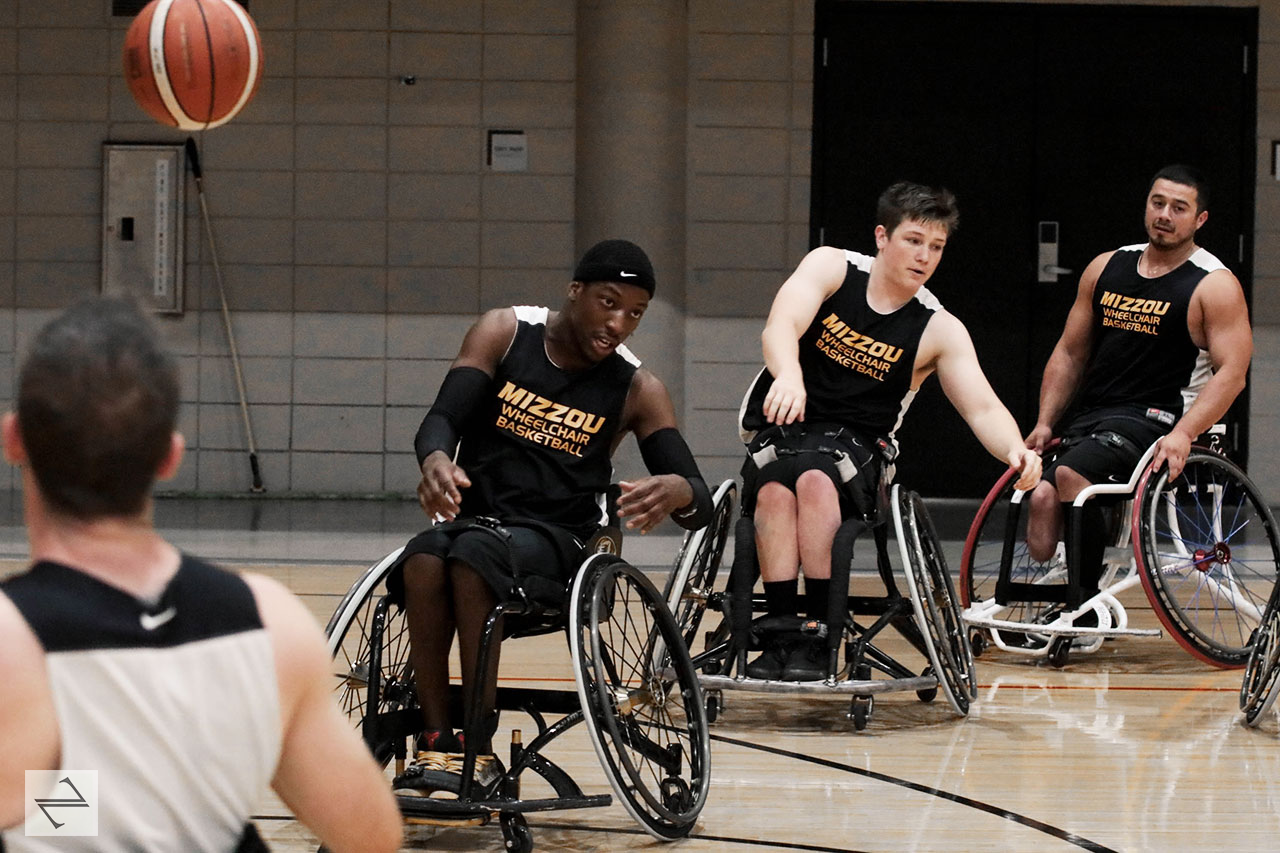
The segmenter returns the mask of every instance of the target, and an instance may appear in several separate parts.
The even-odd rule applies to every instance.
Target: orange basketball
[[[153,0],[135,17],[126,34],[123,53],[124,75],[133,96],[142,109],[159,122],[186,130],[201,130],[218,126],[232,119],[251,99],[262,75],[262,51],[257,29],[245,9],[233,0]]]

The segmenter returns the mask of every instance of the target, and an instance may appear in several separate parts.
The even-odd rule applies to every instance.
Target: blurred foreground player
[[[20,373],[16,409],[2,420],[5,459],[20,467],[32,566],[0,584],[0,837],[2,851],[249,851],[266,849],[248,819],[269,785],[331,851],[392,851],[402,835],[398,812],[376,764],[332,701],[330,671],[320,629],[302,603],[272,579],[228,572],[181,553],[154,530],[151,520],[153,483],[177,471],[185,443],[174,430],[179,396],[176,368],[139,312],[127,303],[103,299],[74,306],[41,330]],[[27,770],[97,773],[97,836],[69,837],[26,835],[24,816],[44,819],[23,789]],[[62,783],[45,797],[70,797]]]

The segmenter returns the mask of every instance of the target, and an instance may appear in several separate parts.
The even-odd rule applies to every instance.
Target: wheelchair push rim
[[[997,481],[985,498],[972,522],[962,551],[960,573],[960,594],[966,616],[975,614],[1007,622],[1031,625],[1052,621],[1063,606],[1049,594],[1042,600],[1012,600],[1001,606],[995,602],[996,588],[1003,560],[1009,559],[1009,580],[1024,587],[1040,585],[1051,586],[1066,583],[1066,565],[1055,557],[1047,562],[1034,561],[1029,552],[1025,536],[1026,515],[1029,511],[1024,494],[1015,489],[1019,471],[1009,468]],[[974,631],[986,631],[999,648],[1036,655],[1047,650],[1054,636],[1032,631],[1017,631],[1001,628],[985,627]]]
[[[335,679],[334,694],[341,710],[361,733],[378,762],[384,766],[392,759],[398,736],[376,732],[376,726],[366,726],[372,707],[375,721],[416,707],[409,653],[409,633],[403,609],[386,600],[384,582],[404,549],[397,549],[369,568],[349,590],[332,615],[326,628],[327,646],[332,658]],[[370,642],[374,635],[381,639],[376,648]]]
[[[1239,698],[1240,710],[1244,713],[1246,725],[1256,726],[1274,703],[1280,691],[1280,612],[1274,594],[1262,622],[1254,634],[1250,652],[1246,665]]]
[[[713,513],[711,521],[705,527],[686,533],[672,571],[668,576],[662,596],[680,628],[686,647],[692,650],[711,592],[716,580],[731,526],[736,484],[732,479],[726,479],[718,488],[713,497]]]
[[[611,555],[594,555],[576,577],[570,601],[570,641],[576,683],[590,738],[612,787],[625,808],[650,835],[662,841],[687,836],[706,802],[710,786],[710,742],[704,698],[678,626],[656,588],[639,570]]]
[[[904,571],[918,626],[924,642],[926,653],[942,691],[955,711],[962,716],[967,715],[971,701],[977,697],[975,666],[954,587],[932,521],[919,495],[894,485],[892,497],[893,515]]]
[[[1250,637],[1259,624],[1276,582],[1280,561],[1280,548],[1271,511],[1255,487],[1237,466],[1215,453],[1193,450],[1179,478],[1169,483],[1167,466],[1144,472],[1135,496],[1131,535],[1143,585],[1161,623],[1188,653],[1220,669],[1245,666],[1250,652]]]

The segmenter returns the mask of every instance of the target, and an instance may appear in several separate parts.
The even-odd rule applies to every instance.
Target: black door
[[[949,187],[959,197],[961,222],[929,287],[969,328],[985,372],[1025,432],[1035,420],[1040,376],[1073,298],[1079,274],[1095,255],[1121,245],[1143,242],[1142,207],[1150,176],[1163,164],[1190,161],[1205,171],[1213,185],[1210,218],[1198,241],[1233,268],[1249,292],[1253,206],[1254,77],[1250,55],[1256,40],[1256,10],[1002,4],[845,2],[818,0],[816,26],[812,242],[873,252],[874,203],[882,188],[900,178]],[[898,434],[904,453],[899,471],[901,482],[930,496],[979,497],[1000,472],[931,379],[921,391]],[[1056,233],[1061,273],[1042,281],[1039,239]]]

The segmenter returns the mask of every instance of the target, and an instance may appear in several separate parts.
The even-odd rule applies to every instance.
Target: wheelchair
[[[615,528],[604,528],[611,533],[592,541],[562,607],[549,607],[521,599],[500,603],[488,616],[482,636],[476,671],[484,672],[497,635],[496,623],[502,618],[507,638],[566,632],[576,681],[574,691],[498,686],[497,710],[522,712],[530,718],[537,732],[526,744],[521,730],[513,730],[509,758],[495,761],[499,778],[483,784],[472,777],[477,758],[474,747],[466,747],[459,773],[449,775],[448,798],[396,797],[407,823],[450,826],[487,824],[497,817],[507,850],[526,853],[534,846],[525,815],[531,812],[609,806],[613,800],[609,794],[589,795],[543,752],[553,740],[582,722],[615,795],[650,836],[666,842],[690,833],[708,797],[710,782],[710,748],[705,703],[680,627],[650,579],[619,557],[620,536]],[[366,570],[347,592],[327,624],[328,649],[333,656],[337,699],[380,764],[402,772],[423,724],[409,659],[409,635],[403,605],[388,594],[386,583],[403,550],[397,549]],[[467,732],[481,732],[480,689],[473,707],[463,708],[461,686],[452,684],[449,697]],[[550,786],[555,796],[521,799],[521,780],[530,771]],[[708,552],[696,545],[677,566],[686,579],[699,573],[695,558]],[[497,521],[479,519],[473,524],[500,531]],[[686,535],[687,544],[705,531]]]
[[[670,597],[692,649],[704,609],[718,611],[721,622],[704,636],[705,649],[691,658],[706,696],[708,721],[715,722],[724,707],[724,691],[813,695],[851,695],[848,717],[858,731],[864,730],[873,713],[875,696],[889,691],[915,691],[922,702],[934,701],[940,688],[957,715],[965,716],[977,691],[972,654],[966,640],[957,596],[933,525],[920,495],[886,484],[892,469],[887,462],[880,462],[877,504],[870,516],[845,519],[834,537],[830,608],[825,622],[798,617],[752,616],[766,611],[764,596],[753,592],[758,575],[753,517],[745,504],[734,529],[734,555],[726,590],[710,592],[720,551],[709,554],[707,574]],[[756,679],[746,675],[748,653],[759,649],[768,633],[794,633],[825,641],[826,677],[809,682]],[[882,596],[848,596],[855,540],[869,528],[875,544],[875,568],[887,592]],[[876,646],[876,638],[890,625],[925,658],[919,672]],[[731,521],[731,501],[717,501],[717,513],[707,531],[721,550]],[[889,541],[891,523],[908,595],[899,592]],[[727,481],[716,495],[731,494],[732,481]],[[856,622],[856,616],[875,617],[869,625]]]
[[[1250,652],[1246,662],[1239,699],[1239,707],[1244,714],[1246,726],[1257,727],[1280,693],[1280,584],[1273,589],[1259,625],[1255,630],[1251,639]]]
[[[1263,612],[1275,586],[1280,559],[1275,522],[1265,500],[1240,468],[1227,459],[1218,443],[1222,425],[1211,430],[1207,442],[1193,445],[1182,474],[1170,481],[1167,466],[1152,470],[1156,444],[1148,448],[1125,483],[1092,485],[1083,490],[1067,511],[1080,518],[1086,501],[1097,500],[1112,515],[1097,593],[1085,594],[1078,567],[1069,565],[1066,555],[1078,553],[1080,543],[1060,543],[1052,559],[1042,563],[1031,558],[1026,545],[1026,493],[1014,490],[1016,471],[1005,472],[985,498],[970,527],[961,557],[961,593],[974,656],[980,656],[992,645],[1006,652],[1043,657],[1054,667],[1065,667],[1072,652],[1094,652],[1109,638],[1124,636],[1161,636],[1161,629],[1132,628],[1120,596],[1141,584],[1160,623],[1191,656],[1219,668],[1242,668],[1250,654],[1252,634],[1263,623]],[[1045,450],[1046,466],[1061,449],[1056,442]],[[1066,527],[1079,533],[1080,522]]]

